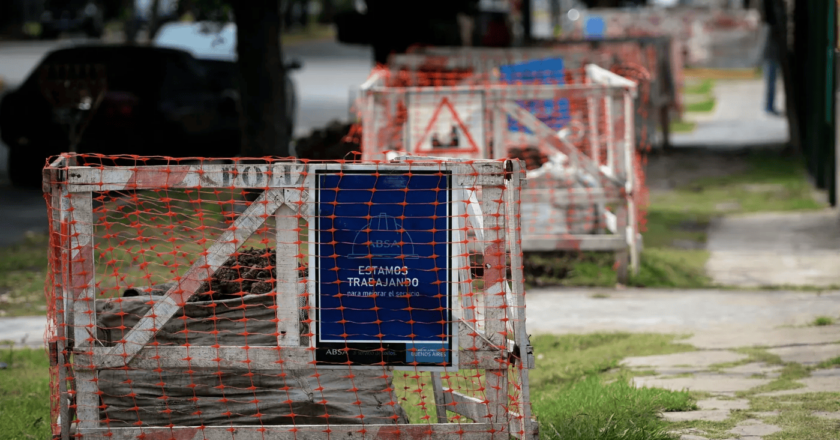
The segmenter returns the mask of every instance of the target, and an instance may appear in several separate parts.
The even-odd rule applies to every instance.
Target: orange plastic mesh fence
[[[357,106],[362,124],[362,153],[364,158],[379,159],[401,155],[481,159],[517,158],[523,160],[527,171],[527,181],[523,184],[522,207],[523,249],[527,251],[590,250],[619,252],[620,270],[627,262],[622,252],[630,251],[630,266],[638,267],[639,237],[645,223],[647,196],[641,151],[635,147],[638,112],[634,109],[639,83],[592,64],[555,70],[550,63],[540,60],[520,71],[505,70],[504,64],[517,61],[518,51],[468,51],[469,56],[459,56],[457,49],[454,56],[410,55],[393,58],[394,69],[379,67],[362,87]],[[633,78],[647,78],[647,71],[640,66],[624,65],[612,69]],[[649,83],[643,82],[642,90],[649,90]]]
[[[637,148],[643,152],[664,141],[657,131],[669,122],[663,118],[663,111],[675,111],[678,116],[682,108],[678,92],[682,79],[682,59],[674,57],[672,41],[664,37],[645,37],[635,39],[543,41],[537,47],[510,49],[421,47],[413,49],[409,55],[393,55],[388,66],[394,70],[416,70],[426,73],[436,70],[484,75],[501,66],[535,60],[562,59],[567,84],[584,82],[583,66],[592,63],[639,82],[638,97],[635,104],[636,114]]]
[[[526,330],[520,234],[520,161],[500,160],[408,160],[389,162],[310,162],[263,158],[220,159],[81,155],[64,154],[44,170],[44,186],[51,222],[49,275],[46,291],[49,306],[49,339],[56,362],[52,369],[53,425],[55,435],[113,439],[318,438],[331,435],[400,438],[537,438],[537,424],[531,417],[527,374],[534,364]]]

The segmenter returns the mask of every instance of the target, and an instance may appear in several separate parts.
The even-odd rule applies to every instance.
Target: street
[[[284,47],[287,57],[301,59],[304,67],[292,74],[298,89],[298,115],[294,136],[307,135],[314,128],[323,127],[331,121],[338,119],[344,121],[350,117],[349,99],[352,91],[366,79],[371,69],[371,52],[368,47],[342,45],[330,40],[321,40],[295,43]],[[46,209],[41,192],[37,189],[32,190],[15,188],[10,185],[7,176],[8,149],[0,142],[0,239],[0,247],[8,246],[22,240],[27,231],[41,232],[47,229]],[[63,45],[85,43],[85,39],[69,39],[53,42],[31,41],[0,42],[0,77],[5,79],[7,91],[16,87],[24,81],[33,69],[48,52]]]

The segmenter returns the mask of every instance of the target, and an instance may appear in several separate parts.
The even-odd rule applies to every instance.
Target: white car
[[[207,68],[209,74],[232,91],[239,90],[236,86],[236,79],[238,75],[236,67],[237,56],[236,47],[236,25],[232,23],[195,22],[191,23],[177,22],[171,22],[161,26],[154,39],[153,44],[157,46],[178,49],[189,52]],[[289,137],[293,135],[297,114],[297,96],[296,85],[288,72],[301,68],[301,64],[298,60],[286,61],[286,105],[287,125]]]

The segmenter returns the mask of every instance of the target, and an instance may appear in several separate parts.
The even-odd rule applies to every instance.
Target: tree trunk
[[[148,37],[149,41],[153,41],[158,29],[159,13],[160,0],[153,0],[151,4],[150,18],[148,25]]]
[[[280,35],[282,24],[282,17],[279,0],[249,0],[232,2],[237,27],[240,104],[240,126],[242,130],[241,157],[284,156],[289,156],[289,136],[286,111],[285,80],[285,71],[282,59]]]
[[[334,22],[335,8],[335,4],[334,0],[322,0],[321,4],[322,8],[319,18],[319,23],[324,24],[331,24]]]
[[[136,12],[134,6],[134,0],[122,0],[122,12],[124,15],[125,20],[123,29],[125,35],[126,43],[133,44],[136,40]]]

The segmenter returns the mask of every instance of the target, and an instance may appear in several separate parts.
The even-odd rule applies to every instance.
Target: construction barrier
[[[620,38],[650,36],[670,36],[678,46],[679,50],[684,56],[686,65],[694,67],[721,68],[748,68],[756,66],[761,60],[763,45],[761,30],[762,25],[760,15],[756,9],[718,8],[683,6],[663,8],[651,7],[617,8],[596,8],[585,10],[581,15],[581,19],[570,23],[573,27],[564,30],[564,35],[571,39],[576,40],[584,37],[584,28],[588,19],[596,17],[604,23],[603,36],[607,38]]]
[[[305,162],[267,158],[231,159],[225,164],[198,158],[77,155],[63,154],[44,169],[43,182],[51,226],[47,294],[52,381],[52,419],[55,438],[113,439],[200,439],[433,438],[538,438],[538,426],[531,413],[527,373],[535,364],[525,323],[520,202],[521,168],[517,160],[440,160],[404,157],[390,162]]]
[[[670,121],[682,119],[684,104],[682,100],[682,92],[684,85],[684,75],[683,71],[684,57],[678,42],[668,35],[639,36],[575,40],[569,39],[537,41],[538,46],[555,48],[559,51],[589,54],[607,54],[613,58],[608,70],[637,82],[639,90],[635,106],[637,134],[637,148],[644,152],[656,147],[666,148],[670,146]],[[590,62],[601,65],[595,61]]]
[[[435,66],[396,70],[377,69],[361,88],[358,104],[362,123],[362,155],[365,160],[374,160],[403,154],[478,159],[516,157],[524,160],[529,171],[523,194],[522,248],[527,251],[592,250],[616,252],[619,281],[626,282],[628,267],[637,271],[641,242],[638,226],[643,223],[646,194],[640,156],[635,147],[633,102],[636,95],[636,83],[594,65],[585,66],[584,77],[572,83],[574,72],[553,70],[552,60],[530,62],[517,68],[480,69],[466,66],[451,70]]]
[[[672,118],[680,119],[682,108],[680,96],[682,69],[680,56],[674,53],[675,46],[668,37],[646,37],[642,38],[583,40],[539,41],[536,47],[508,49],[488,48],[447,48],[429,47],[415,48],[409,54],[392,56],[388,67],[393,71],[418,71],[424,73],[437,69],[442,72],[453,71],[470,71],[473,75],[485,76],[505,66],[530,64],[546,71],[544,64],[549,60],[555,60],[558,66],[551,69],[567,83],[585,83],[585,66],[593,63],[636,82],[638,97],[635,101],[636,147],[644,153],[654,147],[668,147],[669,124]]]

